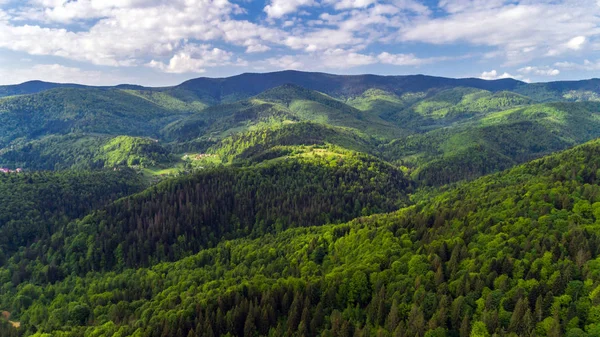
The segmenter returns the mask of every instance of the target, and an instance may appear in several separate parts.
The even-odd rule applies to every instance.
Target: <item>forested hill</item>
[[[102,87],[34,82],[0,88],[0,337],[50,337],[345,336],[600,336],[600,238],[597,234],[600,218],[600,80],[530,84],[514,80],[451,79],[427,76],[340,75],[286,71],[266,74],[244,74],[227,78],[198,78],[173,87],[149,88],[132,85]]]
[[[335,97],[351,97],[359,95],[368,89],[375,88],[399,94],[407,92],[421,92],[436,88],[459,87],[473,87],[492,91],[511,90],[525,83],[519,81],[508,79],[489,81],[477,79],[454,79],[421,75],[397,76],[355,75],[336,75],[321,73],[311,73],[296,71],[284,71],[263,74],[257,73],[249,73],[222,79],[202,78],[194,79],[183,83],[175,88],[189,91],[208,96],[218,101],[225,101],[253,96],[270,89],[286,84],[292,84],[313,90],[319,91]]]
[[[71,84],[63,84],[47,82],[39,81],[29,81],[24,83],[15,85],[10,85],[0,86],[0,97],[19,95],[29,94],[36,93],[47,90],[55,88],[66,87],[80,87],[78,88],[84,87],[83,85]]]
[[[70,276],[54,284],[37,281],[16,286],[9,281],[10,270],[3,271],[1,305],[12,307],[14,319],[21,319],[21,333],[60,332],[61,336],[131,335],[142,336],[290,335],[363,336],[382,335],[405,336],[489,336],[493,335],[592,336],[598,334],[600,238],[598,232],[600,196],[598,169],[600,165],[600,141],[595,141],[579,147],[436,193],[418,195],[416,205],[392,213],[359,218],[348,223],[290,229],[261,236],[220,242],[215,247],[176,262],[161,263],[149,268]]]
[[[238,153],[224,153],[224,145],[238,143],[235,148],[256,148],[254,143],[239,144],[247,135],[270,134],[272,130],[291,130],[290,124],[319,124],[328,135],[333,128],[338,136],[315,137],[292,132],[293,136],[268,140],[252,139],[270,147],[285,146],[292,137],[294,145],[311,145],[327,143],[365,152],[408,169],[412,178],[425,185],[440,185],[466,179],[473,179],[600,136],[599,107],[594,103],[600,99],[599,80],[529,84],[509,79],[490,81],[475,79],[452,79],[420,75],[402,76],[385,76],[367,75],[347,76],[291,71],[261,74],[246,74],[220,79],[198,78],[173,87],[152,88],[130,85],[111,87],[89,87],[80,85],[28,82],[21,85],[0,87],[0,110],[0,166],[33,170],[95,169],[113,165],[140,167],[148,171],[174,174],[207,165],[183,160],[189,154],[222,153],[224,158],[216,157],[211,163],[230,163]],[[114,163],[107,159],[104,146],[122,136],[157,140],[161,145],[141,155],[133,148],[119,148],[122,159]]]
[[[95,209],[110,203],[114,200],[141,191],[145,186],[143,179],[132,170],[106,170],[93,172],[39,172],[23,174],[0,174],[0,262],[4,263],[10,254],[37,241],[49,239],[54,233],[71,220],[82,217]]]
[[[49,242],[42,240],[30,246],[29,256],[14,257],[13,262],[25,263],[30,256],[46,255],[49,260],[58,261],[64,275],[95,270],[111,270],[115,268],[145,266],[166,260],[175,260],[218,244],[220,240],[279,232],[291,227],[320,225],[347,221],[358,216],[391,211],[409,204],[408,196],[414,187],[401,171],[372,157],[340,149],[315,149],[310,151],[271,160],[249,167],[217,168],[166,181],[143,192],[117,201],[57,231],[52,238],[53,248],[49,248]],[[12,270],[22,278],[37,278],[33,261],[29,261],[23,271]]]
[[[589,93],[598,93],[600,79],[576,81],[565,81],[530,84],[512,79],[486,80],[474,78],[465,78],[459,79],[420,75],[389,76],[371,75],[338,75],[322,73],[295,71],[281,71],[269,73],[248,73],[225,78],[202,78],[192,79],[172,87],[152,88],[134,85],[120,85],[112,87],[94,87],[75,84],[66,84],[32,81],[14,85],[0,86],[0,97],[35,93],[54,88],[83,88],[120,89],[151,93],[164,93],[184,100],[195,99],[212,104],[236,101],[257,95],[264,91],[286,84],[292,84],[325,93],[335,97],[355,97],[370,89],[378,89],[399,95],[410,92],[426,92],[432,89],[464,87],[475,88],[494,92],[505,91],[515,91],[528,96],[533,95],[542,101],[551,101],[564,94]]]

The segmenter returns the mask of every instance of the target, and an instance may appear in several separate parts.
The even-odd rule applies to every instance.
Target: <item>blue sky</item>
[[[34,79],[102,85],[129,83],[156,86],[176,84],[190,78],[228,76],[245,72],[263,72],[290,69],[348,74],[370,73],[387,75],[422,74],[452,77],[478,77],[488,79],[509,77],[532,82],[600,77],[600,0],[505,1],[501,0],[255,0],[0,0],[0,84],[18,83]]]

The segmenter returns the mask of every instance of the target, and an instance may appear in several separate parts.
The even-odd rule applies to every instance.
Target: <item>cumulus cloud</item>
[[[53,55],[102,65],[121,66],[138,64],[147,56],[164,56],[173,55],[186,39],[195,39],[203,41],[222,39],[241,44],[250,36],[247,32],[243,35],[232,31],[244,25],[243,21],[237,25],[227,25],[227,19],[237,6],[221,0],[209,1],[193,1],[176,0],[169,2],[170,6],[150,6],[148,1],[134,0],[121,2],[113,1],[104,2],[92,0],[83,0],[75,2],[39,0],[39,5],[48,7],[33,8],[42,12],[46,20],[61,19],[66,16],[58,17],[51,13],[58,11],[69,11],[69,19],[89,18],[95,11],[88,11],[87,7],[93,7],[97,3],[102,4],[97,15],[104,15],[88,30],[74,31],[63,28],[49,28],[38,25],[24,25],[20,26],[0,22],[0,47],[36,55]],[[258,29],[247,29],[253,27],[244,27],[254,34],[263,33]],[[163,0],[154,0],[155,4]]]
[[[595,71],[600,70],[600,59],[595,61],[591,61],[586,59],[583,63],[578,63],[566,61],[557,62],[553,65],[557,67],[568,70],[574,70]]]
[[[513,78],[515,77],[509,74],[510,73],[505,72],[502,74],[500,76],[496,70],[492,70],[490,71],[485,71],[481,74],[480,78],[486,80],[492,80],[506,78]]]
[[[545,55],[556,56],[582,47],[589,36],[596,36],[600,34],[600,17],[593,0],[567,0],[547,2],[523,1],[516,3],[500,1],[466,0],[447,0],[440,3],[448,11],[448,15],[435,18],[429,18],[405,25],[400,32],[400,40],[430,43],[435,44],[466,43],[474,45],[488,46],[497,48],[496,56],[504,56],[508,65],[520,64]]]
[[[305,64],[296,57],[289,55],[281,57],[274,57],[266,59],[263,63],[267,65],[276,69],[286,69],[299,70],[305,68]],[[264,69],[263,65],[256,68]]]
[[[356,67],[377,64],[382,64],[399,66],[416,67],[421,65],[433,63],[447,58],[420,58],[413,54],[392,54],[387,52],[383,52],[379,54],[369,54],[350,49],[335,48],[313,53],[297,55],[293,56],[289,55],[278,58],[271,58],[254,66],[257,69],[263,70],[268,68],[283,69],[299,69],[317,71],[323,71],[327,69],[348,69]]]
[[[246,53],[259,53],[282,47],[309,53],[324,53],[329,50],[342,49],[360,50],[378,41],[385,41],[400,26],[406,12],[427,12],[428,8],[412,0],[393,0],[382,2],[358,0],[330,3],[329,8],[340,8],[339,21],[331,21],[336,15],[329,16],[319,24],[310,27],[297,20],[291,20],[293,31],[286,31],[284,25],[277,27],[235,18],[244,8],[227,0],[81,0],[77,1],[57,0],[32,0],[28,5],[16,11],[11,21],[0,19],[0,47],[36,55],[52,55],[99,65],[118,66],[133,66],[149,64],[158,69],[173,72],[185,69],[196,73],[205,68],[205,64],[182,50],[191,41],[203,43],[217,41],[230,45],[246,47]],[[273,0],[264,8],[270,18],[281,17],[298,8],[317,4],[314,0]],[[74,27],[81,23],[80,29],[58,28],[60,24],[71,23]],[[37,20],[37,24],[21,25],[15,24],[25,18],[30,22]],[[369,7],[356,12],[350,9],[365,6]]]
[[[148,62],[148,58],[156,59],[179,58],[186,55],[179,55],[180,51],[190,40],[205,41],[223,41],[232,45],[246,46],[249,52],[264,51],[270,43],[282,43],[283,34],[280,30],[262,26],[248,21],[231,19],[240,8],[226,0],[200,0],[196,1],[178,0],[169,1],[163,0],[141,1],[143,0],[116,1],[82,0],[75,2],[38,0],[38,5],[50,7],[30,8],[30,12],[38,9],[45,20],[63,20],[52,13],[56,11],[69,11],[69,20],[86,19],[92,16],[103,16],[89,28],[75,31],[64,28],[50,28],[39,25],[17,25],[0,21],[0,47],[36,55],[53,55],[100,65],[121,66],[139,65]],[[98,7],[98,11],[86,10]]]
[[[496,59],[512,73],[536,76],[555,76],[564,68],[528,70],[527,64],[541,58],[584,54],[600,49],[600,8],[595,0],[512,1],[504,0],[441,0],[429,3],[415,0],[268,0],[261,15],[247,9],[249,1],[227,0],[16,0],[10,10],[0,10],[0,48],[35,55],[47,55],[99,65],[118,67],[148,66],[169,73],[200,73],[217,66],[247,64],[239,58],[251,58],[250,67],[305,66],[322,70],[347,68],[379,63],[400,66],[420,66],[456,58],[423,54],[419,51],[394,54],[386,52],[387,46],[401,43],[419,48],[426,44],[472,46],[485,46],[488,60]],[[309,15],[294,15],[303,11],[310,11]],[[218,47],[202,48],[209,45]]]
[[[259,69],[273,68],[276,69],[286,69],[309,70],[318,71],[328,69],[347,69],[359,66],[374,64],[379,60],[373,55],[362,54],[352,50],[336,49],[330,49],[322,52],[302,55],[288,55],[280,57],[269,58],[264,61],[258,63],[254,68]]]
[[[335,9],[340,9],[361,8],[365,8],[372,4],[376,2],[376,0],[325,0],[324,3],[331,5],[333,5]]]
[[[258,43],[254,44],[251,44],[247,46],[246,51],[248,53],[257,53],[269,51],[271,48],[268,46]]]
[[[518,72],[524,74],[531,74],[541,76],[556,76],[560,74],[560,70],[548,67],[527,66],[519,69],[518,68]]]
[[[569,40],[566,45],[568,49],[577,50],[581,49],[584,44],[586,41],[586,37],[584,36],[578,36]]]
[[[317,4],[314,0],[271,0],[269,5],[265,6],[264,10],[267,14],[269,18],[280,18],[288,14],[296,12],[300,7],[307,6],[312,6]]]
[[[490,70],[492,71],[484,71],[480,76],[481,79],[488,80],[506,79],[509,78],[520,80],[526,82],[530,82],[530,80],[519,75],[513,75],[507,72],[499,73],[499,72],[495,70]]]
[[[399,66],[417,66],[425,64],[434,62],[436,60],[433,58],[419,58],[412,54],[391,54],[387,52],[384,52],[378,55],[379,61],[384,64],[389,64]]]
[[[233,53],[217,48],[212,48],[207,45],[187,45],[183,50],[179,52],[171,58],[168,64],[158,61],[152,60],[147,64],[149,67],[156,68],[168,73],[174,73],[178,74],[185,73],[204,73],[206,67],[212,67],[232,64]]]
[[[324,66],[327,68],[341,69],[345,68],[349,68],[377,63],[377,59],[373,56],[359,53],[352,51],[348,51],[341,49],[335,49],[331,50],[328,50],[324,52],[321,58]]]

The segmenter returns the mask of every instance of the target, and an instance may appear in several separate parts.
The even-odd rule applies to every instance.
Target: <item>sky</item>
[[[0,84],[15,84],[30,80],[106,85],[128,83],[152,86],[174,85],[193,77],[224,77],[247,72],[266,72],[290,69],[345,74],[371,74],[394,75],[421,74],[450,77],[475,77],[493,79],[510,77],[528,82],[586,79],[600,76],[600,0],[504,1],[500,0],[154,0],[0,0]]]

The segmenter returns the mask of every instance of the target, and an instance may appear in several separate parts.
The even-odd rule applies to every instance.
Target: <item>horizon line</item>
[[[389,74],[377,74],[373,73],[353,74],[339,74],[326,72],[310,71],[306,71],[291,69],[266,72],[243,72],[235,75],[220,77],[211,77],[207,76],[193,77],[173,85],[161,86],[147,86],[142,84],[130,83],[119,83],[112,85],[95,85],[73,82],[54,82],[35,79],[30,80],[19,83],[0,85],[0,87],[15,87],[37,82],[47,84],[67,85],[88,87],[95,88],[114,88],[126,86],[134,86],[153,89],[168,88],[175,87],[194,80],[208,79],[209,80],[223,80],[246,75],[264,75],[291,72],[309,74],[317,74],[334,76],[339,77],[359,77],[364,76],[387,77],[415,77],[419,76],[426,77],[455,80],[478,80],[488,82],[492,82],[512,80],[524,84],[536,84],[574,82],[578,82],[595,80],[599,80],[600,78],[595,77],[580,79],[575,79],[551,81],[526,82],[512,77],[493,79],[485,79],[477,77],[451,77],[422,74],[423,73],[397,75]]]

